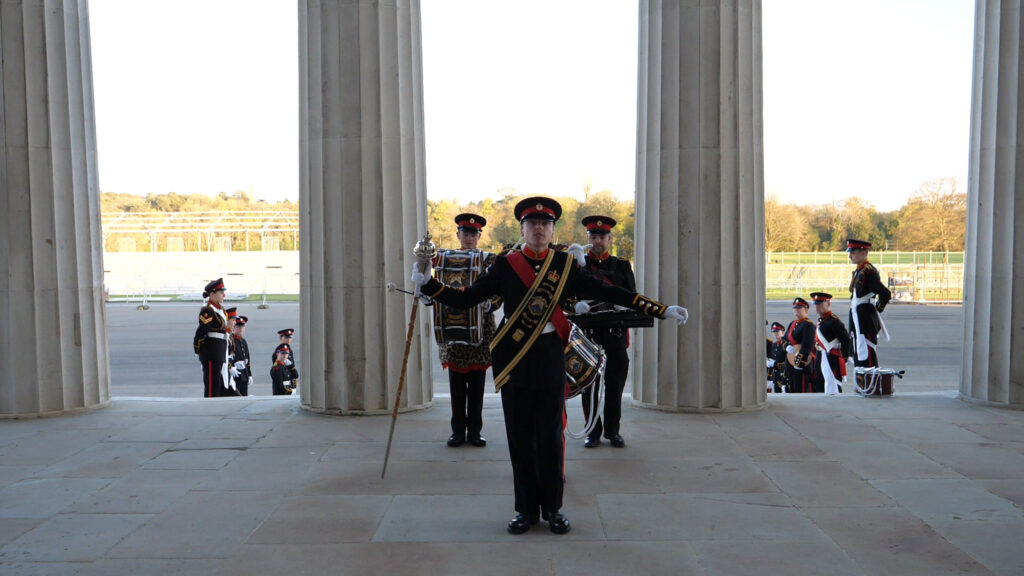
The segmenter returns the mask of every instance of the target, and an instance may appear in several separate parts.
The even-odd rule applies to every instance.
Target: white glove
[[[567,253],[575,258],[581,267],[586,265],[585,254],[585,250],[583,246],[575,243],[570,245],[567,249]]]
[[[420,272],[418,269],[418,262],[413,262],[413,272],[411,279],[415,287],[415,291],[418,292],[420,288],[429,281],[429,268],[424,272]]]
[[[284,364],[286,366],[291,366],[293,363],[290,359],[286,358],[285,357]]]
[[[491,302],[490,300],[486,300],[480,304],[481,310],[484,314],[490,312],[491,308]]]
[[[239,371],[245,370],[246,366],[244,361],[239,361],[234,363],[234,368]]]
[[[676,320],[678,325],[686,324],[688,320],[688,313],[687,309],[680,306],[669,306],[665,312],[665,319],[672,319]]]
[[[233,378],[229,378],[227,383],[227,387],[233,390],[237,390],[237,388]]]
[[[231,366],[229,370],[230,375],[232,379],[233,379],[239,376],[240,372],[239,371],[235,366]],[[234,387],[233,382],[232,383],[232,387]]]
[[[589,312],[591,308],[589,304],[585,301],[580,300],[575,305],[575,314],[585,314]]]
[[[796,353],[796,349],[791,345],[787,345],[786,349],[786,353],[789,354],[794,354]]]
[[[769,358],[768,360],[767,358],[767,368],[773,368],[776,362],[774,359]]]
[[[253,379],[250,375],[250,377],[248,377],[248,381],[247,385],[250,387],[251,387],[253,383]]]

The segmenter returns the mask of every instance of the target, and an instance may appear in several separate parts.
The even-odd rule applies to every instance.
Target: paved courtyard
[[[40,420],[0,421],[0,575],[305,574],[649,574],[741,575],[1024,574],[1024,412],[984,407],[960,401],[947,392],[907,393],[884,399],[788,395],[772,397],[766,410],[722,415],[668,413],[629,406],[624,409],[625,449],[585,449],[578,441],[567,444],[565,513],[572,519],[572,532],[559,537],[542,523],[523,536],[507,535],[503,527],[513,513],[511,477],[498,398],[489,395],[484,406],[486,448],[446,448],[448,401],[442,397],[432,409],[400,415],[387,478],[380,478],[389,417],[330,417],[305,413],[294,398],[122,400],[90,413]],[[581,416],[575,404],[569,420],[578,428]]]

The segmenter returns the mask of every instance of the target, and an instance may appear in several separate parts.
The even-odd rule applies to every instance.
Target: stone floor
[[[86,414],[39,420],[0,421],[0,575],[307,574],[549,574],[850,575],[1024,574],[1024,412],[966,404],[949,393],[906,393],[886,399],[776,395],[763,411],[723,415],[677,414],[626,406],[622,430],[629,447],[585,449],[578,440],[567,443],[565,511],[573,530],[563,537],[550,533],[544,522],[520,537],[505,533],[505,522],[513,515],[511,474],[498,397],[488,394],[485,407],[486,448],[446,448],[448,405],[443,397],[432,410],[400,415],[386,480],[381,475],[388,417],[326,417],[303,412],[293,398],[161,400],[117,398],[110,407]],[[571,425],[581,425],[577,403],[570,412]]]

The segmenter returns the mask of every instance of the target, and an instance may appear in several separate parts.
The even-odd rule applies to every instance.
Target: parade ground
[[[197,302],[157,303],[140,312],[135,304],[112,303],[107,306],[108,331],[113,395],[136,397],[202,397],[202,371],[191,344],[201,304]],[[896,383],[901,391],[954,391],[958,389],[962,349],[962,308],[958,306],[891,304],[886,310],[884,317],[893,339],[880,344],[879,353],[883,366],[907,371],[906,377]],[[238,306],[240,314],[249,317],[246,336],[252,356],[255,395],[271,395],[269,374],[271,353],[278,342],[277,329],[297,328],[293,346],[299,359],[302,345],[309,337],[299,324],[299,304],[295,302],[271,302],[267,309],[258,309],[256,302],[230,303],[226,306]],[[768,301],[766,319],[787,324],[794,318],[789,301]],[[439,366],[436,352],[432,354],[435,396],[447,395],[447,376]],[[848,302],[836,300],[833,308],[845,324],[849,307]],[[812,309],[810,319],[817,320]],[[689,324],[684,330],[694,329]]]
[[[891,398],[770,394],[765,409],[731,414],[690,414],[647,409],[624,402],[622,430],[628,447],[584,449],[581,441],[566,441],[564,512],[573,524],[568,535],[554,535],[543,521],[521,536],[508,535],[504,525],[513,515],[512,479],[499,396],[487,394],[484,410],[485,447],[447,448],[449,407],[445,374],[435,370],[433,407],[400,415],[386,477],[380,478],[390,416],[325,416],[303,412],[296,397],[273,397],[264,378],[254,398],[199,398],[199,367],[190,345],[198,305],[158,304],[145,312],[123,304],[108,308],[114,401],[104,409],[53,418],[0,421],[0,575],[301,575],[344,574],[450,575],[477,572],[493,575],[681,574],[687,576],[1024,574],[1024,412],[969,403],[957,398],[961,308],[892,305],[885,316],[895,339],[880,352],[884,364],[908,370]],[[303,340],[296,304],[272,304],[268,310],[241,309],[250,319],[248,340],[265,373],[278,328],[298,328],[298,347]],[[788,302],[769,302],[767,319],[789,322]],[[582,425],[578,405],[568,413],[571,427]]]

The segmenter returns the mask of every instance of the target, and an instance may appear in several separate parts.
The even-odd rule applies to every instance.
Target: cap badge
[[[594,223],[598,226],[602,226],[603,224],[604,223],[600,220],[598,220]]]
[[[537,211],[538,210],[543,210],[544,207],[542,203],[537,203],[535,207]]]

